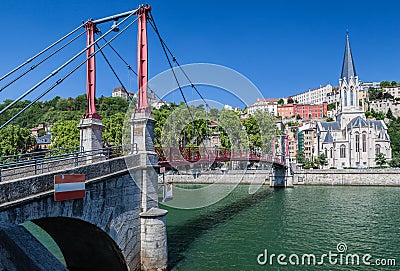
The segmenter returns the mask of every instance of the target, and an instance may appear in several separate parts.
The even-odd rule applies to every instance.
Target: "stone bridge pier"
[[[279,187],[288,188],[293,187],[293,181],[294,177],[293,176],[293,172],[291,169],[288,159],[286,159],[286,166],[276,166],[272,167],[272,173],[270,176],[270,187]]]

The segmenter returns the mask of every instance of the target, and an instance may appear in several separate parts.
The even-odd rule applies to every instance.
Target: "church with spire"
[[[340,88],[340,103],[336,121],[330,122],[317,122],[316,139],[314,149],[314,155],[326,154],[328,163],[327,167],[341,168],[348,167],[356,167],[360,168],[376,166],[375,159],[377,153],[383,153],[387,159],[391,159],[391,153],[390,140],[385,123],[381,120],[367,119],[362,109],[360,109],[365,107],[359,103],[360,82],[357,75],[353,58],[351,51],[349,37],[347,33],[346,38],[346,43],[341,76],[339,80]]]

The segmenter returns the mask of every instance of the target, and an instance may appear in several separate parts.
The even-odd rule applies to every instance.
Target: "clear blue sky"
[[[396,1],[346,1],[342,0],[328,1],[302,1],[284,0],[262,1],[205,1],[154,1],[149,3],[153,8],[152,13],[165,40],[182,64],[201,62],[214,63],[227,66],[243,74],[256,84],[265,97],[277,97],[288,96],[329,83],[337,86],[344,52],[346,29],[350,31],[350,39],[357,72],[361,81],[400,80],[400,28],[398,13],[400,3]],[[100,18],[136,8],[141,2],[124,0],[99,0],[93,1],[71,0],[66,1],[42,0],[1,0],[0,19],[2,27],[2,41],[0,45],[0,75],[5,73],[71,30],[88,18]],[[75,75],[45,97],[51,98],[56,95],[67,97],[85,93],[84,67]],[[150,76],[169,68],[153,31],[149,31]],[[135,26],[117,40],[114,46],[136,67],[136,40],[137,32]],[[112,90],[118,83],[99,55],[98,60],[98,82],[97,95],[110,95]],[[56,63],[44,67],[26,81],[0,93],[0,99],[13,98],[56,67]],[[128,71],[117,60],[110,51],[105,51],[127,86],[134,90],[136,79],[128,76]],[[59,64],[72,55],[72,51],[57,57]],[[76,51],[84,46],[84,38],[74,47]],[[110,25],[104,25],[100,27],[105,32]],[[206,97],[213,98],[211,94],[205,93]]]

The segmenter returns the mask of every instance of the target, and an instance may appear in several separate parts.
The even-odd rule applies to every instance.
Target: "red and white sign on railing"
[[[60,201],[76,199],[83,198],[85,197],[85,174],[64,174],[60,175],[54,175],[54,201]]]

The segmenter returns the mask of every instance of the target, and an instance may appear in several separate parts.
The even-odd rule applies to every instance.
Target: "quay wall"
[[[232,170],[225,173],[212,171],[199,174],[198,175],[192,174],[167,174],[163,177],[165,182],[181,183],[194,184],[210,184],[214,183],[227,184],[235,184],[239,183],[242,184],[261,183],[270,185],[270,177],[273,171],[269,170]],[[163,183],[163,178],[161,175],[159,178],[159,183]]]
[[[344,169],[340,170],[334,169],[323,169],[301,170],[294,171],[294,185],[310,185],[353,186],[400,186],[400,169],[394,168],[372,168],[370,169]]]

